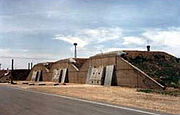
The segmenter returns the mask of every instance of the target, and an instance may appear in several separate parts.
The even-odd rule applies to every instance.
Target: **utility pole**
[[[76,46],[77,48],[77,43],[72,44],[75,46],[74,57],[77,58],[77,51]]]
[[[14,59],[12,59],[12,62],[11,69],[14,70]]]
[[[13,84],[13,76],[14,64],[14,59],[12,59],[11,70],[11,77],[10,75],[11,79],[10,77],[11,81],[11,84]]]

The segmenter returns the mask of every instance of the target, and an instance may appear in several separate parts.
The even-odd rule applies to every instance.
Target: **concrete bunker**
[[[61,83],[70,83],[91,84],[99,85],[114,86],[123,86],[127,87],[144,88],[158,89],[162,89],[165,87],[155,80],[154,80],[152,76],[146,73],[143,69],[138,67],[138,66],[131,62],[131,58],[134,59],[131,56],[129,60],[128,58],[130,54],[136,54],[137,52],[146,53],[149,55],[152,55],[150,51],[149,52],[145,51],[115,51],[113,52],[103,53],[95,55],[89,58],[72,58],[64,59],[51,63],[41,63],[34,66],[29,75],[27,80],[38,81],[49,81]],[[166,57],[164,58],[168,57],[169,60],[169,56],[164,56]],[[153,58],[150,60],[154,60]],[[156,66],[155,63],[154,66]]]
[[[60,60],[55,62],[50,69],[50,72],[49,73],[51,77],[51,81],[62,83],[85,83],[87,71],[87,67],[83,67],[87,64],[84,63],[88,60],[85,58],[68,58],[70,59],[66,59]]]
[[[96,84],[107,85],[111,86],[112,85],[123,86],[141,88],[162,89],[164,88],[164,87],[141,70],[130,63],[126,60],[121,57],[126,54],[126,52],[120,51],[114,51],[116,52],[111,52],[102,54],[98,54],[94,56],[90,57],[89,62],[89,67],[87,75],[87,79],[86,83],[91,84]],[[98,71],[102,71],[101,72],[99,75]],[[101,83],[97,83],[98,80]]]
[[[49,69],[50,69],[53,63],[52,62],[49,62],[45,63],[41,63],[34,65],[34,66],[28,76],[26,80],[31,81],[39,82],[40,81],[49,81],[50,79],[49,73]]]

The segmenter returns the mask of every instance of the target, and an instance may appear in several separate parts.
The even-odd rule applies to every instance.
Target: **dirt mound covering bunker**
[[[167,86],[180,87],[179,81],[180,75],[180,59],[177,58],[171,55],[164,52],[152,51],[149,52],[145,51],[123,51],[126,52],[126,55],[123,55],[123,58],[132,64],[140,69],[154,79],[163,85]]]

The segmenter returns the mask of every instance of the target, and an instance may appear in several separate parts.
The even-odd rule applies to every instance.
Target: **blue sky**
[[[0,0],[0,56],[13,57],[22,57],[15,60],[17,69],[26,67],[27,63],[32,61],[35,63],[45,61],[52,61],[64,58],[73,57],[73,47],[72,43],[77,42],[78,44],[78,57],[88,57],[98,53],[116,50],[128,49],[139,50],[145,50],[147,43],[151,44],[153,50],[165,51],[174,55],[180,58],[180,0]],[[10,66],[10,58],[1,58],[0,61],[4,69]]]

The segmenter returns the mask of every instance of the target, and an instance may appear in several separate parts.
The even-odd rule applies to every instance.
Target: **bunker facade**
[[[127,52],[118,51],[116,52],[112,52],[104,54],[99,54],[89,58],[89,67],[93,68],[92,69],[92,71],[90,72],[89,82],[87,83],[91,84],[114,85],[131,87],[142,88],[161,89],[165,88],[164,87],[141,70],[122,58],[126,53]],[[93,74],[96,74],[97,77],[94,77]],[[95,68],[96,70],[93,69]],[[99,80],[101,81],[98,81]]]
[[[50,74],[52,81],[64,83],[64,82],[75,83],[85,83],[87,71],[87,59],[85,58],[70,58],[68,59],[60,60],[54,63],[51,68],[50,70]]]
[[[31,71],[28,76],[26,80],[31,81],[38,81],[36,82],[41,81],[50,81],[51,79],[51,77],[49,73],[51,67],[53,63],[51,62],[48,62],[44,63],[40,63],[35,65],[31,70]]]
[[[81,84],[85,83],[86,79],[87,69],[88,65],[87,60],[89,59],[83,58],[70,58],[68,59],[64,59],[51,63],[44,63],[36,64],[31,71],[27,79],[27,80],[34,81],[49,81],[63,83],[68,83],[66,82],[73,83],[81,83]]]
[[[117,86],[124,86],[129,87],[144,88],[159,89],[163,89],[164,87],[159,83],[144,72],[123,58],[123,56],[127,54],[127,52],[125,51],[117,51],[113,52],[106,53],[100,54],[98,54],[89,58],[72,58],[60,60],[56,62],[52,63],[43,63],[35,65],[31,71],[29,75],[27,80],[36,81],[49,81],[61,83],[71,83],[90,84],[101,85],[112,86],[110,85]]]

